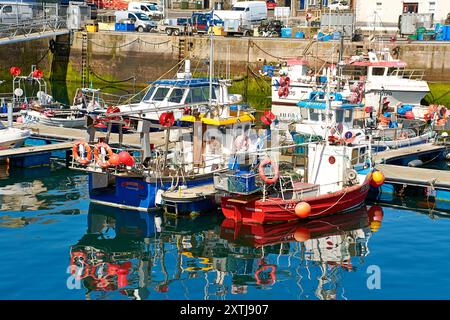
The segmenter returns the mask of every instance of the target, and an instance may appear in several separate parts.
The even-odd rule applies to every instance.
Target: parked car
[[[237,2],[233,5],[231,10],[218,10],[214,11],[214,15],[219,19],[223,21],[224,30],[228,35],[241,34],[245,36],[252,34],[254,28],[259,26],[263,21],[267,20],[267,9],[266,2],[262,1],[243,1],[241,2]]]
[[[347,0],[333,0],[328,6],[329,9],[334,10],[349,10],[349,8],[350,8]]]
[[[267,9],[270,10],[274,10],[275,8],[276,6],[277,8],[277,4],[275,0],[267,0],[266,3]]]
[[[120,23],[125,21],[126,20],[133,22],[135,26],[135,30],[139,32],[149,31],[153,30],[157,28],[157,23],[149,18],[148,16],[144,14],[139,12],[121,11],[116,11],[115,14],[116,19],[116,23]]]

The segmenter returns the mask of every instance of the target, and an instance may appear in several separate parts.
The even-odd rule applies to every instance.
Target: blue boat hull
[[[155,210],[158,208],[156,201],[158,190],[168,190],[172,185],[172,180],[163,181],[157,180],[151,182],[147,182],[141,179],[116,176],[114,184],[104,188],[93,188],[93,174],[89,173],[89,194],[91,201],[102,204],[128,209],[140,210],[144,211]],[[213,182],[212,175],[207,175],[186,181],[187,187],[193,187]]]

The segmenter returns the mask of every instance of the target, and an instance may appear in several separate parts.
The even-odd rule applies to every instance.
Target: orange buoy
[[[294,235],[294,239],[299,242],[304,242],[310,239],[311,235],[309,229],[302,227],[298,227],[295,232]]]
[[[311,207],[307,202],[301,201],[303,202],[299,202],[295,207],[295,215],[300,218],[308,218],[311,212]]]
[[[120,159],[118,154],[113,153],[109,158],[109,162],[110,166],[116,166],[120,165]]]
[[[132,166],[135,164],[135,160],[134,159],[129,153],[125,151],[121,151],[118,156],[119,156],[120,163],[121,163],[127,166]]]
[[[384,183],[385,179],[385,178],[382,172],[380,171],[374,171],[372,174],[370,184],[373,187],[377,188],[381,186]]]

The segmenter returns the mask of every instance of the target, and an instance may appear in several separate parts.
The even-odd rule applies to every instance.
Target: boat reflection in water
[[[368,252],[368,241],[372,233],[380,228],[383,213],[380,207],[365,208],[353,212],[305,222],[296,222],[271,225],[247,225],[224,219],[219,215],[214,214],[189,218],[175,218],[163,215],[105,207],[90,203],[88,219],[88,231],[70,250],[70,264],[72,274],[81,281],[87,299],[125,298],[134,299],[238,299],[251,291],[252,297],[270,299],[267,289],[286,290],[291,294],[284,299],[308,299],[312,297],[302,288],[311,286],[308,282],[318,281],[314,295],[320,299],[337,299],[337,288],[344,288],[339,272],[354,271],[357,264],[351,259],[359,257],[361,265]]]
[[[281,224],[265,225],[236,223],[230,219],[224,220],[221,229],[221,237],[234,244],[236,249],[240,248],[240,254],[243,247],[259,248],[260,256],[256,265],[251,261],[245,261],[246,266],[250,266],[250,270],[243,270],[234,274],[235,291],[242,292],[247,291],[247,284],[255,284],[263,286],[272,286],[275,282],[289,280],[284,274],[291,266],[297,264],[294,268],[297,273],[295,277],[302,296],[298,295],[297,298],[309,298],[308,293],[303,290],[306,281],[313,281],[312,273],[318,272],[318,282],[315,296],[320,299],[337,299],[337,287],[344,288],[338,273],[345,271],[356,271],[356,266],[351,258],[359,257],[362,265],[364,257],[368,254],[368,242],[371,234],[380,228],[383,216],[382,207],[374,206],[368,210],[364,207],[352,212],[304,222],[295,221]],[[279,262],[283,258],[287,258],[287,265]],[[301,268],[306,269],[307,280],[302,273]],[[269,263],[268,258],[276,261]],[[255,280],[251,279],[253,273]],[[235,260],[243,260],[241,257]]]

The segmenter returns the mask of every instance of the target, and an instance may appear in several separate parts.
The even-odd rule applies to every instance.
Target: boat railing
[[[407,79],[414,80],[423,80],[423,78],[425,74],[425,70],[423,69],[395,69],[388,75],[391,76],[395,76]]]

